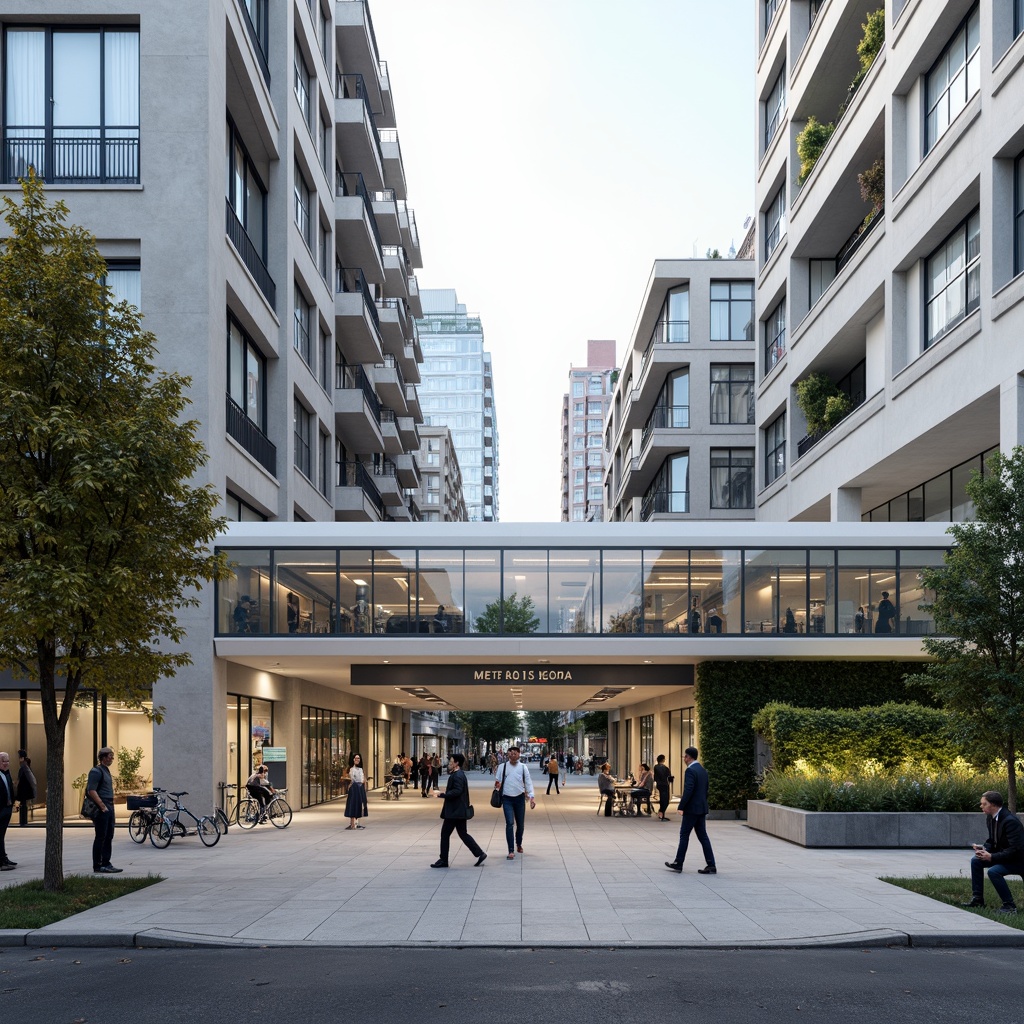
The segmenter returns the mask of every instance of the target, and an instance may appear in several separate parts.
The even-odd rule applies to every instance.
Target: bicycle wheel
[[[293,813],[291,808],[283,798],[279,797],[272,801],[268,809],[268,814],[271,824],[277,828],[282,829],[288,826],[291,822]]]
[[[163,819],[152,822],[149,832],[149,837],[153,846],[160,849],[165,848],[170,844],[172,837],[172,831],[171,824]]]
[[[255,799],[249,798],[240,802],[238,806],[238,821],[239,827],[246,829],[251,829],[255,827],[259,819],[259,806]]]
[[[133,842],[140,844],[144,843],[149,831],[150,823],[150,819],[148,813],[143,810],[136,810],[130,817],[128,824],[128,833]]]
[[[208,847],[214,846],[220,841],[221,834],[213,817],[209,816],[205,816],[197,822],[197,832],[203,844]]]
[[[185,825],[180,820],[176,819],[171,823],[172,837],[177,838],[188,836],[188,831]]]
[[[217,808],[212,816],[218,831],[223,834],[227,834],[230,822],[227,814],[221,808]]]

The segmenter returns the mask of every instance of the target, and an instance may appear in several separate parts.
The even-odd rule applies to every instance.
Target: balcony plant
[[[801,163],[797,181],[799,185],[803,185],[813,169],[817,161],[835,130],[835,124],[831,122],[823,124],[812,114],[797,137],[796,146]]]
[[[864,219],[863,225],[865,229],[884,207],[885,199],[885,164],[884,157],[879,157],[869,168],[857,175],[862,199],[871,204],[871,209]]]
[[[838,118],[841,119],[853,98],[860,84],[866,76],[885,41],[885,16],[884,7],[868,13],[866,22],[862,24],[863,36],[857,47],[860,66],[848,90],[847,95],[838,112]]]
[[[797,403],[804,415],[809,435],[824,434],[838,424],[851,410],[852,404],[849,398],[828,375],[822,372],[816,372],[797,383]]]

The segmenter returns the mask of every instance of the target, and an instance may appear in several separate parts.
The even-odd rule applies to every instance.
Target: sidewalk
[[[490,856],[481,868],[454,834],[450,869],[430,870],[438,855],[440,801],[410,791],[399,801],[386,802],[373,793],[365,831],[344,832],[343,803],[301,811],[285,831],[264,824],[249,832],[233,827],[214,849],[205,849],[196,837],[174,841],[165,851],[132,843],[122,828],[115,837],[113,862],[130,874],[161,874],[164,882],[34,932],[0,931],[0,945],[65,946],[423,945],[534,946],[686,946],[702,948],[901,945],[1024,946],[1024,932],[879,882],[878,875],[967,874],[968,850],[806,850],[749,829],[743,822],[708,822],[720,874],[701,877],[701,847],[693,839],[682,876],[663,867],[675,852],[679,824],[598,816],[596,781],[588,776],[571,779],[560,796],[543,794],[547,779],[533,772],[539,807],[528,814],[523,854],[507,862],[502,813],[489,807],[490,775],[470,774],[476,815],[469,829]],[[11,828],[6,847],[19,868],[0,876],[2,886],[42,876],[44,830]],[[90,873],[92,829],[65,830],[65,873]]]

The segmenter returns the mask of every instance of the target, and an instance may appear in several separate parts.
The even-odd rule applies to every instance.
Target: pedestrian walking
[[[508,759],[498,772],[498,777],[495,782],[495,789],[500,788],[502,793],[502,807],[506,824],[506,838],[508,849],[507,860],[514,860],[516,852],[523,853],[523,838],[525,826],[525,805],[528,797],[532,811],[536,806],[533,784],[525,765],[520,762],[520,747],[513,746],[508,749]]]
[[[110,747],[102,747],[97,753],[97,764],[89,772],[86,784],[86,793],[100,809],[100,813],[94,820],[95,836],[92,849],[93,873],[121,873],[122,869],[114,867],[110,862],[115,825],[114,796],[114,789],[109,767],[114,759],[114,750]]]
[[[473,809],[470,803],[468,780],[463,768],[466,759],[460,752],[450,756],[448,768],[449,775],[445,792],[436,795],[445,801],[440,816],[443,821],[441,831],[439,860],[431,864],[431,868],[447,868],[449,864],[450,838],[453,831],[457,832],[461,840],[476,858],[475,866],[481,866],[488,856],[467,830],[467,822],[473,815]]]
[[[419,764],[420,777],[421,781],[421,797],[426,798],[430,788],[432,771],[431,759],[428,753],[424,752],[421,757]]]
[[[702,874],[716,874],[717,870],[713,850],[706,829],[706,817],[709,812],[708,799],[708,774],[698,760],[698,750],[694,747],[687,747],[684,752],[685,773],[683,795],[677,808],[683,815],[677,852],[674,861],[666,862],[666,867],[678,873],[682,872],[691,831],[695,831],[705,856],[705,867],[697,870]]]
[[[435,753],[431,762],[431,786],[435,792],[439,791],[439,785],[441,766],[441,761],[439,755]]]
[[[12,870],[18,865],[8,857],[5,844],[7,831],[11,820],[15,798],[15,787],[10,771],[10,759],[8,753],[0,751],[0,871]]]
[[[553,783],[556,790],[556,795],[560,795],[559,782],[559,773],[560,769],[558,759],[553,753],[547,765],[548,782],[546,795],[550,795],[550,790]]]
[[[19,820],[21,824],[28,824],[29,814],[37,797],[37,782],[31,767],[31,761],[26,751],[21,748],[18,752],[19,762],[19,769],[16,787],[16,799],[18,800],[20,809]]]
[[[663,821],[668,821],[665,812],[667,810],[670,799],[670,787],[673,780],[670,769],[666,763],[665,754],[657,757],[653,771],[655,786],[657,790],[659,799],[658,820]]]

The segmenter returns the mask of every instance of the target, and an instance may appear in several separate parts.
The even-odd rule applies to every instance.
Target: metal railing
[[[371,228],[378,251],[382,248],[382,242],[372,205],[372,199],[360,172],[341,172],[336,175],[335,191],[337,197],[358,197],[362,199],[365,213]]]
[[[378,426],[381,422],[381,408],[380,401],[374,390],[372,383],[361,366],[339,365],[336,368],[336,389],[343,390],[361,390],[365,401],[369,407]]]
[[[346,269],[336,264],[335,289],[336,293],[358,293],[362,295],[364,302],[364,306],[369,312],[377,331],[381,330],[378,310],[371,291],[361,270],[357,269]]]
[[[684,513],[689,513],[689,498],[688,491],[674,491],[658,490],[645,496],[642,502],[641,511],[641,519],[645,521],[655,514]]]
[[[360,462],[338,462],[338,485],[344,487],[359,487],[376,510],[379,518],[383,519],[385,505],[382,497],[370,474]]]
[[[395,356],[390,354],[385,354],[383,358],[383,362],[375,364],[376,368],[382,368],[393,369],[396,374],[398,383],[405,394],[406,383],[403,374]]]
[[[276,286],[256,248],[231,205],[230,201],[226,199],[226,232],[231,242],[272,308],[276,310]]]
[[[884,217],[884,205],[879,207],[872,218],[865,226],[862,222],[840,249],[835,258],[837,275],[850,260],[874,228]]]
[[[655,430],[660,429],[689,429],[689,406],[657,406],[652,412],[642,431],[641,453],[645,450]]]
[[[38,127],[8,127],[4,142],[4,181],[10,184],[27,177],[30,167],[49,184],[138,184],[140,180],[140,145],[137,127],[108,128],[88,126],[58,129],[64,131],[90,134],[58,135]],[[37,132],[31,136],[16,134],[27,131]]]
[[[247,417],[243,409],[228,395],[226,399],[226,432],[235,440],[265,468],[276,477],[276,447],[266,436],[256,423]]]
[[[267,51],[260,33],[252,20],[248,5],[244,0],[238,0],[238,5],[241,10],[243,21],[254,49],[261,72],[266,84],[270,85],[270,73],[267,56]],[[266,19],[267,15],[265,9],[263,31],[267,32]]]

